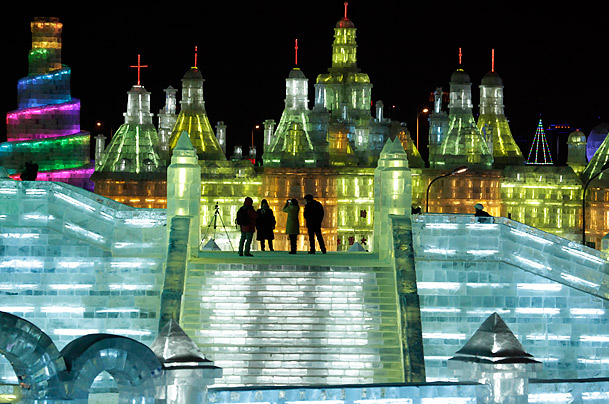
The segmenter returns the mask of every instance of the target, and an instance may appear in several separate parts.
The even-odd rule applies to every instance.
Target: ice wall
[[[135,209],[66,184],[59,183],[0,180],[0,310],[25,318],[39,327],[53,339],[59,349],[78,336],[93,333],[109,333],[127,336],[145,343],[151,343],[156,335],[165,256],[167,250],[166,214],[161,210]],[[0,379],[13,375],[12,369],[1,369]]]
[[[413,215],[414,246],[417,272],[417,285],[420,297],[427,380],[449,380],[453,375],[446,369],[446,362],[471,336],[488,315],[498,312],[528,352],[544,364],[538,378],[578,378],[607,376],[609,359],[605,346],[609,338],[609,322],[604,318],[609,308],[607,285],[609,266],[606,254],[505,218],[493,218],[487,223],[479,223],[472,215]]]

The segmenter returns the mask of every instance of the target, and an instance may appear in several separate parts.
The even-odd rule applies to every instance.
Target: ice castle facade
[[[176,112],[176,91],[168,87],[158,131],[151,123],[148,92],[139,83],[129,91],[125,123],[96,160],[95,193],[57,181],[18,181],[0,168],[0,395],[9,402],[84,402],[101,393],[117,394],[119,402],[304,403],[346,404],[519,402],[606,402],[609,397],[609,371],[606,276],[609,272],[607,253],[580,244],[583,185],[588,185],[588,239],[599,240],[606,232],[606,188],[599,173],[609,160],[605,141],[581,175],[573,167],[581,162],[586,139],[573,135],[572,166],[526,165],[511,136],[503,110],[502,84],[496,73],[486,76],[481,87],[484,124],[472,120],[469,77],[460,66],[451,79],[451,102],[448,114],[438,105],[430,116],[430,134],[435,141],[427,169],[405,126],[384,118],[382,104],[377,102],[375,118],[369,111],[372,83],[356,66],[355,26],[346,14],[336,25],[331,69],[316,78],[314,108],[308,108],[306,75],[296,66],[286,78],[286,105],[279,124],[266,120],[262,168],[236,154],[226,159],[226,127],[219,122],[214,135],[204,106],[202,71],[193,67],[183,76],[182,111]],[[230,250],[237,234],[232,224],[245,195],[267,200],[277,213],[285,198],[313,193],[327,208],[323,229],[330,253],[316,256],[261,253],[245,262]],[[481,220],[468,213],[475,202],[483,202],[496,218]],[[469,171],[430,183],[453,167],[472,164]],[[285,217],[278,213],[277,249],[285,242]],[[411,205],[422,206],[434,213],[411,215]],[[225,251],[212,251],[202,248],[210,238]],[[357,243],[369,251],[347,251]],[[298,245],[304,250],[308,240],[301,234]],[[221,217],[227,228],[212,226]]]

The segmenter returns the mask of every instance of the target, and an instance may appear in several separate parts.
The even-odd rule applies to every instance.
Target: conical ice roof
[[[193,341],[187,335],[175,320],[170,319],[160,332],[150,348],[161,362],[166,366],[174,367],[182,365],[190,367],[197,366],[209,366],[212,362],[207,360]]]
[[[497,313],[493,313],[480,327],[473,335],[467,343],[458,351],[454,359],[475,362],[514,363],[537,363],[530,354],[526,352],[524,348],[509,328]]]

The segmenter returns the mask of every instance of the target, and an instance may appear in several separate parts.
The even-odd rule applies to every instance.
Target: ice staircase
[[[371,253],[337,253],[288,256],[286,252],[258,252],[254,258],[236,258],[234,253],[214,252],[189,262],[180,324],[205,355],[223,369],[224,377],[217,382],[218,386],[298,384],[298,385],[391,383],[403,381],[403,369],[399,333],[395,275],[390,265],[382,265]]]

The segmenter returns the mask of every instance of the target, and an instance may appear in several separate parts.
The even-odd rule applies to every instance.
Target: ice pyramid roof
[[[454,359],[463,361],[478,362],[511,363],[538,363],[524,348],[509,328],[497,313],[493,313],[484,322],[465,345],[458,351]]]
[[[164,365],[173,367],[182,365],[191,367],[196,366],[209,366],[212,362],[206,359],[194,342],[187,335],[175,320],[171,319],[166,324],[150,347],[157,357]]]

